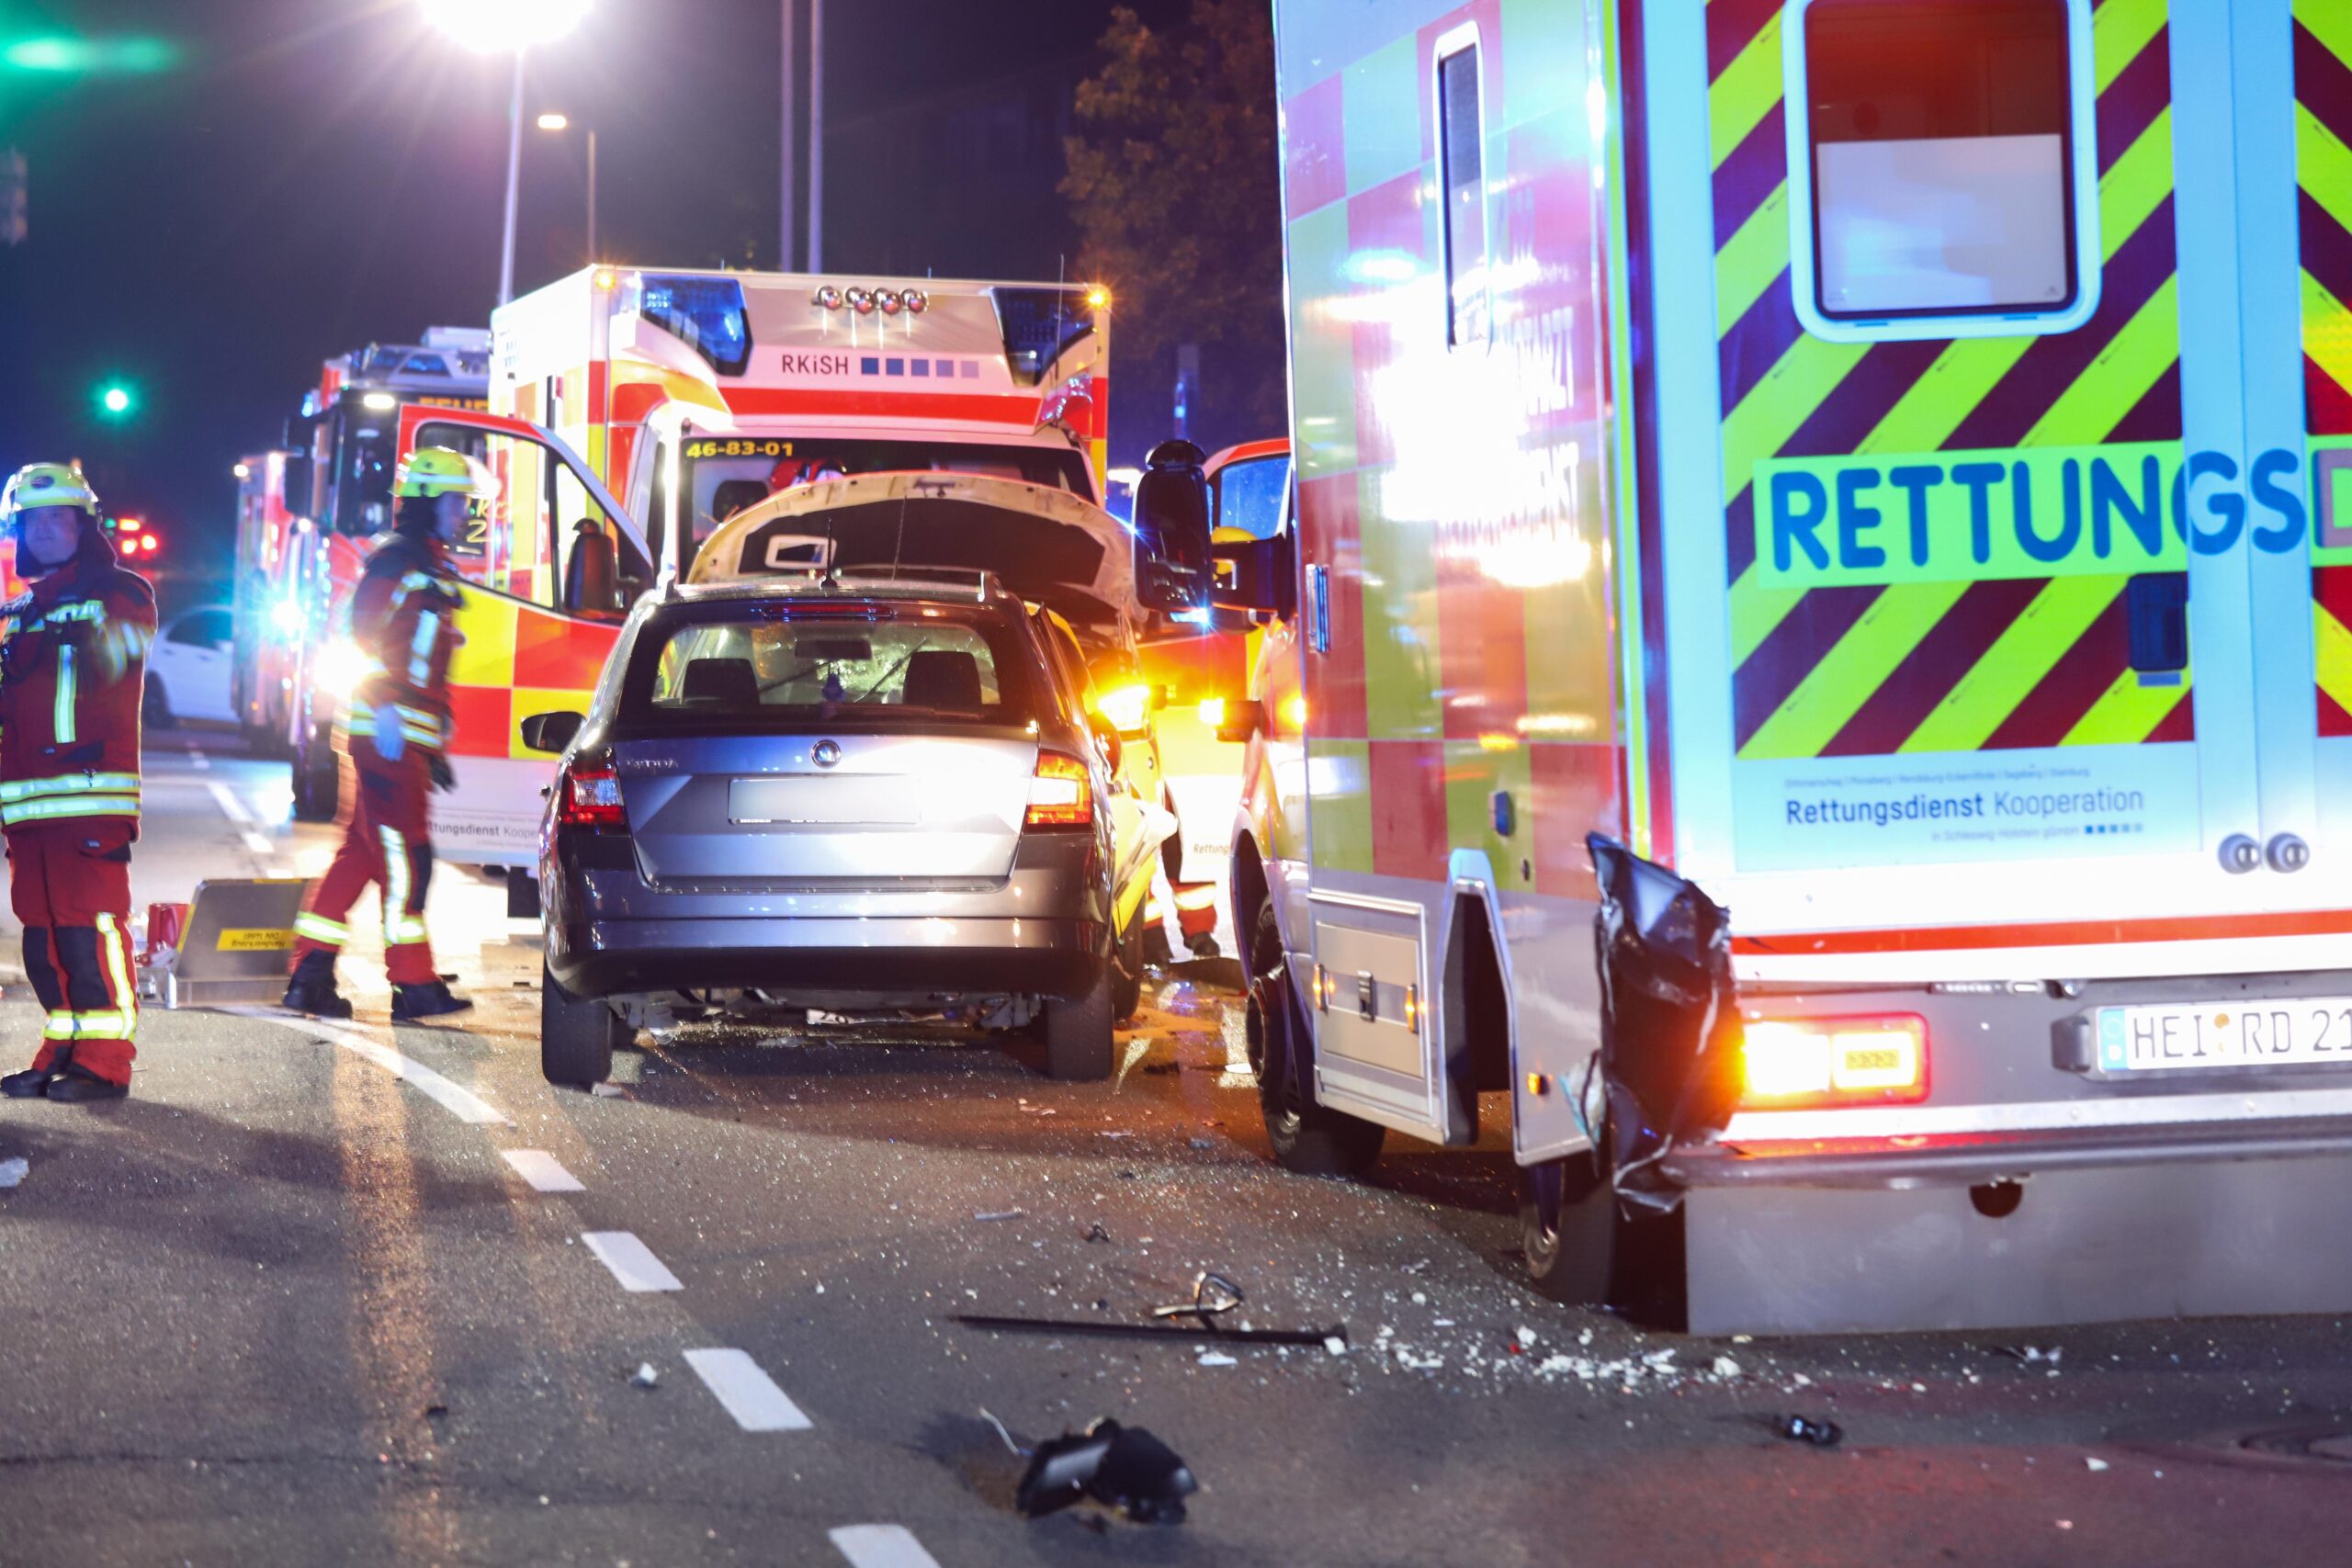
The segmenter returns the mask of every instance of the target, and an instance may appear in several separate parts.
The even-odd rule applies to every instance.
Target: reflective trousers
[[[130,1082],[138,1006],[135,971],[129,941],[131,822],[124,818],[92,818],[23,824],[6,830],[13,910],[24,928],[23,958],[27,977],[46,1014],[43,1042],[32,1066],[36,1071],[57,1071],[69,1064],[113,1083]]]
[[[374,753],[371,738],[358,737],[342,760],[340,825],[344,835],[334,859],[312,888],[296,925],[295,964],[311,953],[339,952],[350,937],[345,919],[370,883],[380,888],[388,976],[394,985],[427,983],[436,978],[424,914],[433,864],[428,810],[430,775],[424,752],[411,746],[397,761],[388,762]]]

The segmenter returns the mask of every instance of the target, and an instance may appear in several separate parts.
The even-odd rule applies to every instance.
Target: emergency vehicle
[[[1267,615],[1231,883],[1238,923],[1264,922],[1250,1010],[1273,1143],[1294,1165],[1360,1169],[1388,1131],[1453,1145],[1508,1114],[1531,1272],[1563,1296],[1624,1299],[1646,1258],[1697,1331],[1951,1326],[2349,1306],[2352,1193],[2352,6],[2325,0],[1633,0],[1363,6],[1276,0],[1297,526],[1233,562],[1225,601]],[[1668,1155],[1676,1213],[1635,1223],[1611,1196],[1590,1068],[1602,1031],[1589,831],[1670,867],[1731,910],[1745,1098],[1724,1131]]]
[[[234,632],[231,690],[232,707],[249,741],[270,752],[282,749],[292,728],[288,715],[299,671],[296,660],[303,622],[301,603],[288,592],[287,567],[295,541],[295,517],[286,504],[285,467],[288,453],[275,450],[249,455],[238,462],[234,558],[237,566],[232,593]]]
[[[596,267],[558,280],[496,310],[487,412],[406,411],[398,446],[446,445],[484,460],[503,492],[463,547],[463,570],[479,587],[460,618],[467,641],[454,666],[456,791],[435,801],[435,841],[450,858],[519,868],[534,865],[546,760],[522,745],[519,724],[536,712],[582,711],[628,604],[658,577],[680,575],[723,521],[779,491],[836,476],[927,471],[1018,481],[1101,503],[1107,412],[1109,296],[1099,287]],[[1149,669],[1121,694],[1138,727],[1151,724]]]
[[[249,490],[239,527],[236,592],[242,626],[264,626],[267,635],[240,641],[235,689],[245,694],[249,722],[283,745],[291,760],[295,812],[307,820],[334,816],[338,776],[330,737],[336,708],[361,673],[356,654],[334,636],[334,613],[360,574],[370,540],[390,524],[390,479],[419,410],[479,411],[484,406],[490,339],[482,329],[435,327],[417,344],[371,344],[324,362],[321,378],[287,426],[284,452],[257,468],[249,460],[243,485],[263,487],[258,509]],[[266,500],[275,475],[277,505]]]

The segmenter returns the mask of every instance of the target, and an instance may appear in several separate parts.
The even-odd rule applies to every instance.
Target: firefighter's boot
[[[83,1068],[68,1065],[65,1070],[52,1077],[45,1090],[46,1099],[54,1101],[79,1102],[120,1099],[129,1096],[130,1086],[102,1077]]]
[[[320,1018],[342,1020],[353,1017],[352,1004],[336,990],[334,975],[335,953],[325,951],[315,951],[305,954],[299,962],[290,979],[282,1004],[288,1010]]]
[[[466,1010],[473,1006],[471,1001],[452,992],[445,982],[436,979],[426,982],[394,985],[390,1016],[394,1021],[411,1021]]]
[[[39,1098],[44,1095],[55,1073],[44,1070],[26,1070],[0,1077],[0,1094],[11,1098]]]

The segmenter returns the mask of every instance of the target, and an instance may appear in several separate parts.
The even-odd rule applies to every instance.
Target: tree
[[[1202,344],[1208,386],[1208,427],[1237,440],[1285,429],[1281,207],[1273,45],[1266,0],[1194,0],[1183,25],[1154,31],[1125,6],[1117,8],[1101,43],[1103,66],[1078,87],[1075,108],[1080,133],[1065,140],[1069,171],[1061,185],[1080,230],[1081,275],[1109,286],[1114,301],[1117,358],[1143,374],[1123,384],[1172,387],[1177,344]]]

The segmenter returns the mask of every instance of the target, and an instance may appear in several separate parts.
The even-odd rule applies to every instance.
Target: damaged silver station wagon
[[[669,590],[640,602],[627,624],[586,715],[549,714],[526,722],[526,743],[564,755],[542,824],[540,874],[545,894],[542,1057],[550,1082],[599,1082],[635,1030],[723,1015],[931,1018],[1037,1035],[1052,1076],[1092,1079],[1109,1074],[1116,1014],[1131,1005],[1136,976],[1121,975],[1120,919],[1138,919],[1156,850],[1151,811],[1116,787],[1117,741],[1044,644],[1024,604],[985,573],[908,570]]]

